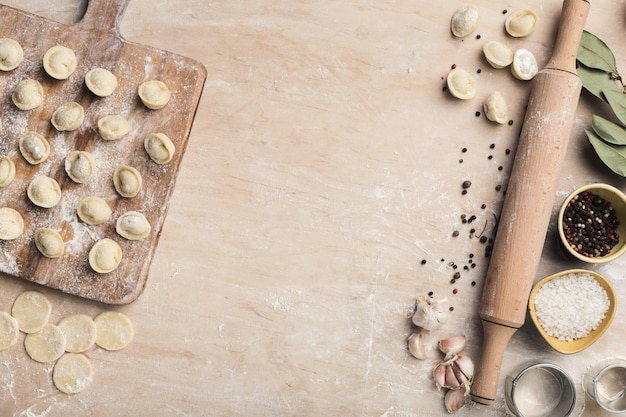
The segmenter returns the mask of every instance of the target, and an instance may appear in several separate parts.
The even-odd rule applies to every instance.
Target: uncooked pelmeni
[[[474,6],[465,6],[456,10],[452,16],[450,26],[452,34],[456,37],[464,37],[474,32],[478,25],[480,17],[479,11]]]
[[[520,80],[527,81],[532,79],[537,74],[538,70],[538,65],[535,56],[529,50],[522,48],[515,51],[513,61],[511,67],[511,71],[514,77]]]
[[[0,38],[0,70],[5,71],[10,71],[18,67],[21,62],[22,62],[24,54],[23,49],[20,44],[16,40],[9,38]]]
[[[75,71],[77,64],[77,59],[73,50],[61,45],[56,45],[47,50],[43,58],[43,66],[46,72],[53,78],[60,80],[66,79]]]
[[[7,156],[3,155],[0,155],[0,188],[8,186],[13,180],[15,178],[16,170],[14,162]]]
[[[58,359],[54,366],[52,376],[53,382],[57,389],[62,392],[68,394],[73,394],[81,392],[92,382],[93,376],[93,370],[89,360],[83,353],[66,353]]]
[[[168,103],[171,97],[171,92],[165,83],[159,80],[150,80],[141,84],[138,89],[138,94],[143,104],[150,109],[161,109]]]
[[[59,131],[71,131],[77,129],[84,122],[84,108],[79,103],[73,102],[67,102],[57,108],[52,115],[51,121],[54,127]]]
[[[60,234],[56,231],[49,228],[40,227],[35,229],[34,237],[34,241],[37,248],[42,255],[48,258],[58,258],[64,254],[64,242]]]
[[[113,271],[118,267],[121,262],[122,256],[122,250],[118,243],[111,239],[107,238],[103,238],[94,244],[91,249],[88,256],[89,264],[94,271],[100,273],[108,273]]]
[[[496,41],[489,41],[482,47],[485,58],[492,67],[497,69],[504,68],[512,63],[513,59],[513,51],[507,46],[500,42]]]
[[[119,167],[114,171],[113,178],[114,186],[116,190],[122,197],[131,198],[136,196],[140,191],[142,183],[142,178],[140,173],[134,168],[129,166],[124,165]]]
[[[74,314],[63,318],[58,324],[58,326],[65,338],[66,342],[65,351],[73,353],[80,353],[89,349],[95,344],[96,336],[96,326],[93,320],[90,316],[83,314]]]
[[[43,293],[36,291],[25,291],[16,298],[13,304],[11,314],[18,322],[20,330],[25,333],[33,333],[42,329],[48,322],[51,311],[51,305],[48,299]]]
[[[16,107],[22,110],[32,110],[42,105],[44,101],[44,91],[40,82],[33,79],[24,79],[18,83],[12,95],[12,101]]]
[[[483,104],[483,109],[486,116],[489,120],[502,124],[506,123],[509,119],[508,111],[508,107],[505,99],[502,93],[498,91],[496,91],[487,98]]]
[[[3,311],[4,312],[0,312],[0,351],[5,350],[14,345],[17,341],[20,333],[18,323],[16,319],[9,314]]]
[[[98,130],[99,135],[105,140],[116,140],[120,139],[126,135],[131,131],[131,126],[127,119],[119,115],[110,115],[99,119],[97,124]]]
[[[21,215],[17,210],[7,207],[2,207],[0,210],[0,240],[12,240],[16,239],[23,233],[24,227],[24,221]]]
[[[147,136],[144,141],[144,147],[150,158],[158,164],[166,164],[172,160],[175,150],[175,146],[169,137],[163,133],[152,133]]]
[[[110,311],[98,314],[94,320],[97,331],[96,344],[102,348],[111,351],[117,351],[127,346],[132,342],[134,335],[134,330],[131,322],[126,315],[118,312]]]
[[[118,218],[116,224],[116,232],[121,236],[129,240],[142,240],[150,234],[151,230],[151,225],[142,213],[135,211],[127,211]]]
[[[19,136],[18,144],[21,154],[30,164],[35,165],[39,164],[47,159],[50,153],[50,146],[48,142],[40,133],[29,131]]]
[[[107,222],[112,214],[112,210],[105,200],[99,197],[93,196],[88,196],[80,201],[77,207],[77,216],[84,222],[91,225],[98,225]]]
[[[530,35],[535,29],[537,21],[537,15],[531,10],[519,10],[509,15],[505,21],[505,29],[510,36],[515,37],[524,37]]]
[[[113,73],[106,69],[102,68],[95,68],[90,70],[89,70],[85,76],[85,82],[88,89],[94,94],[100,97],[105,97],[109,96],[114,92],[118,85],[117,79]]]
[[[466,71],[457,67],[450,71],[447,77],[447,84],[449,92],[455,97],[462,99],[470,99],[474,97],[476,93],[476,80]]]
[[[43,175],[35,177],[29,184],[27,188],[27,194],[32,203],[43,208],[50,208],[56,206],[60,200],[62,195],[60,186],[53,178]]]
[[[65,171],[72,180],[77,183],[85,183],[90,179],[94,171],[95,163],[93,156],[89,152],[83,151],[72,151],[65,159]]]
[[[39,331],[27,334],[24,341],[24,346],[27,353],[32,359],[38,362],[45,363],[52,362],[61,357],[65,351],[66,340],[63,334],[58,327],[50,323],[46,323]]]

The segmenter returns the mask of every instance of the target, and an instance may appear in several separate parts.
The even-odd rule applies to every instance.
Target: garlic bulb
[[[412,321],[415,325],[428,331],[435,329],[441,325],[447,319],[447,310],[441,305],[447,301],[446,298],[435,300],[434,298],[423,296],[416,301],[416,310],[412,317]]]
[[[413,332],[408,338],[408,348],[410,353],[415,357],[422,360],[427,358],[427,356],[424,345],[423,341],[423,337],[421,332]]]
[[[438,388],[447,388],[451,390],[458,390],[462,388],[468,390],[473,380],[474,372],[474,363],[469,357],[461,355],[456,355],[451,358],[437,365],[433,372],[433,378]]]

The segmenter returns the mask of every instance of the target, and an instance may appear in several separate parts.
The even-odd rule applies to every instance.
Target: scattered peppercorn
[[[506,10],[505,8],[502,12],[502,14],[507,14],[508,12],[507,8]]]
[[[489,160],[493,159],[493,155],[489,155],[487,159]]]
[[[454,311],[454,307],[452,306],[450,306],[449,311],[452,311],[450,312]]]
[[[456,231],[453,231],[452,236],[454,237],[458,237],[460,233],[458,230],[454,230]]]
[[[506,148],[508,149],[505,150],[505,154],[508,155],[511,153],[511,149]]]
[[[465,147],[460,150],[464,153],[468,151],[469,150]]]
[[[421,264],[424,265],[428,262],[427,261],[426,259],[422,259]]]
[[[476,281],[472,281],[471,284],[472,287],[476,286]]]
[[[451,69],[456,69],[457,65],[456,67],[456,64],[452,64]]]
[[[478,111],[476,111],[475,114],[476,117],[480,117],[481,115],[482,114]]]
[[[476,72],[479,74],[482,72],[482,69],[478,68]]]
[[[500,190],[501,192],[502,187],[499,183],[495,188],[495,190],[499,192]]]
[[[454,293],[452,294],[457,294],[458,293],[458,289],[456,288],[455,289],[454,288],[452,292]]]
[[[509,126],[511,126],[515,123],[514,122],[513,120],[509,120],[508,123]]]
[[[462,195],[465,195],[469,192],[465,189],[463,190],[462,191]]]
[[[503,166],[498,166],[498,171],[502,171],[503,170]]]
[[[462,188],[466,189],[470,188],[472,184],[471,181],[467,180],[464,180],[462,184]]]
[[[431,290],[428,294],[429,297],[432,297],[434,294]]]
[[[495,148],[495,144],[492,143],[489,147],[490,149],[494,149]]]
[[[487,206],[484,202],[481,206],[481,209],[486,209]]]
[[[461,276],[460,272],[455,272],[455,275],[454,273],[453,277],[455,280],[460,278]]]

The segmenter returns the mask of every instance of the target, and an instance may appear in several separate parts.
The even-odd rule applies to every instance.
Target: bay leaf
[[[615,56],[610,49],[600,38],[588,31],[584,30],[582,34],[576,59],[587,67],[602,70],[608,73],[618,73]]]
[[[619,91],[617,85],[613,79],[611,79],[608,73],[602,70],[590,68],[582,64],[579,64],[577,70],[578,75],[580,78],[585,89],[595,96],[608,103],[608,102],[602,92],[605,90],[609,90],[614,89],[615,91]]]
[[[620,122],[626,125],[626,95],[618,91],[607,89],[602,92],[614,113],[616,115]]]
[[[611,145],[602,140],[595,132],[588,130],[584,130],[590,142],[598,156],[607,167],[620,176],[626,177],[626,146]]]
[[[595,133],[603,139],[604,141],[614,145],[626,145],[626,128],[609,120],[597,115],[592,115],[592,127]]]

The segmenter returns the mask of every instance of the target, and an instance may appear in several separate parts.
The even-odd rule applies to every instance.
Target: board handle
[[[110,33],[115,36],[119,36],[119,21],[121,16],[125,10],[127,5],[130,0],[89,0],[86,11],[83,17],[77,24],[82,29],[88,31],[95,31],[99,33]]]

